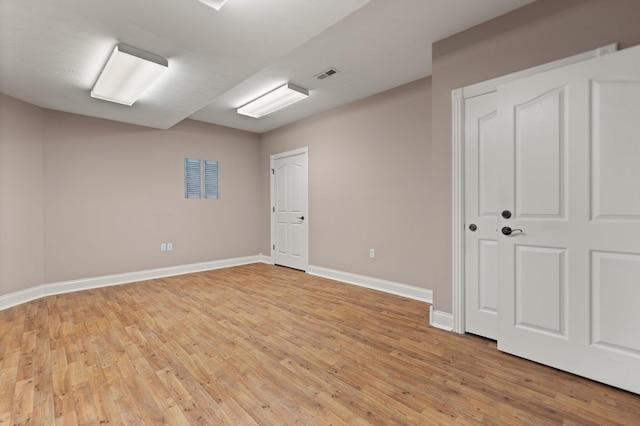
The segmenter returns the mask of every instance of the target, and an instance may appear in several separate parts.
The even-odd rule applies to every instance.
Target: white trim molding
[[[463,88],[452,91],[452,136],[453,162],[452,166],[453,172],[453,181],[452,196],[453,204],[452,208],[453,214],[453,254],[452,258],[453,264],[452,278],[453,282],[452,294],[453,300],[453,314],[451,318],[451,330],[457,333],[464,333],[465,314],[464,303],[465,260],[464,253],[465,221],[465,212],[464,207],[465,195],[464,191],[465,169],[464,142],[464,99]]]
[[[465,302],[464,298],[465,286],[465,263],[464,250],[465,220],[464,155],[464,105],[466,99],[497,91],[498,86],[521,78],[575,63],[612,53],[617,51],[617,42],[586,52],[524,70],[475,84],[453,90],[451,95],[452,99],[452,161],[453,174],[452,178],[453,210],[452,239],[453,237],[452,269],[453,284],[452,293],[453,301],[451,319],[451,330],[457,333],[465,333]],[[441,317],[440,313],[436,311],[435,316]]]
[[[522,78],[586,60],[612,53],[617,51],[618,47],[617,43],[613,43],[599,48],[547,63],[527,69],[516,72],[454,90],[454,91],[461,91],[460,98],[469,98],[495,91],[499,85]]]
[[[429,317],[429,325],[435,328],[438,328],[447,331],[453,331],[453,318],[452,314],[444,312],[434,310],[432,305],[430,306]]]
[[[309,265],[307,272],[308,274],[316,276],[372,289],[428,303],[433,303],[433,295],[431,290],[413,286],[361,275],[329,269],[321,267]]]
[[[48,296],[84,290],[130,283],[173,276],[219,269],[255,263],[270,263],[270,258],[262,255],[244,257],[213,261],[169,267],[104,276],[45,284],[16,292],[0,296],[0,311],[17,305]]]
[[[257,263],[273,264],[271,257],[261,254],[260,255],[198,263],[148,270],[51,283],[38,286],[0,296],[0,311],[24,303],[49,296],[91,289],[131,283],[168,277]],[[308,274],[317,276],[372,289],[432,304],[432,291],[427,289],[365,276],[313,266],[309,266]]]

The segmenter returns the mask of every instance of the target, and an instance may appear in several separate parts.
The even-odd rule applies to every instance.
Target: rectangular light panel
[[[271,113],[308,97],[308,92],[307,90],[288,83],[260,97],[237,109],[237,113],[255,118],[259,118],[263,116]]]
[[[223,7],[227,0],[198,0],[202,3],[218,11]]]
[[[129,106],[136,102],[149,87],[165,72],[168,66],[168,61],[164,58],[121,43],[116,46],[91,92],[92,97]]]

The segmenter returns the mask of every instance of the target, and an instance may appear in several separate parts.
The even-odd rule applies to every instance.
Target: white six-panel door
[[[276,264],[302,270],[306,270],[308,266],[308,207],[308,151],[304,149],[275,155],[271,157],[272,174],[272,261]]]
[[[499,139],[501,164],[500,207],[514,213],[510,219],[499,218],[498,229],[511,228],[511,235],[500,234],[498,242],[499,314],[498,346],[501,350],[640,394],[640,46],[503,85],[498,90]]]
[[[500,205],[498,198],[499,175],[498,162],[500,158],[497,137],[497,96],[495,91],[465,100],[464,110],[465,134],[465,238],[465,331],[497,340],[498,292],[497,221]]]
[[[499,145],[497,139],[497,90],[500,85],[533,75],[614,52],[618,49],[614,44],[484,82],[479,83],[454,91],[454,133],[459,132],[454,138],[454,149],[459,142],[463,149],[454,150],[454,164],[461,162],[463,172],[454,171],[454,183],[458,179],[463,182],[462,200],[454,190],[454,211],[463,212],[462,221],[454,214],[454,261],[463,258],[463,272],[459,270],[458,263],[454,266],[454,329],[459,332],[469,332],[497,340],[498,295],[497,276],[498,265],[497,252],[498,237],[497,220],[504,213],[498,201],[498,188],[502,177]],[[460,277],[463,278],[462,308],[465,315],[455,314],[460,312]],[[461,129],[456,123],[465,123]],[[463,235],[462,243],[457,235]],[[458,252],[463,247],[463,253]]]

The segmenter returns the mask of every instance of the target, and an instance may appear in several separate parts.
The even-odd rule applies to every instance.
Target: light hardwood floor
[[[469,335],[462,336],[428,327],[428,304],[315,277],[297,271],[261,264],[252,265],[48,297],[0,312],[0,424],[190,424],[275,425],[442,424],[569,425],[640,424],[640,396],[597,383],[498,352],[494,342]]]

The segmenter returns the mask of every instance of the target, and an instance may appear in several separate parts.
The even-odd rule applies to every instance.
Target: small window
[[[202,198],[201,191],[202,193],[201,166],[201,160],[185,158],[185,198],[190,199],[197,199]]]
[[[204,179],[205,197],[207,199],[219,199],[219,163],[215,161],[204,160],[204,171],[205,175]]]

